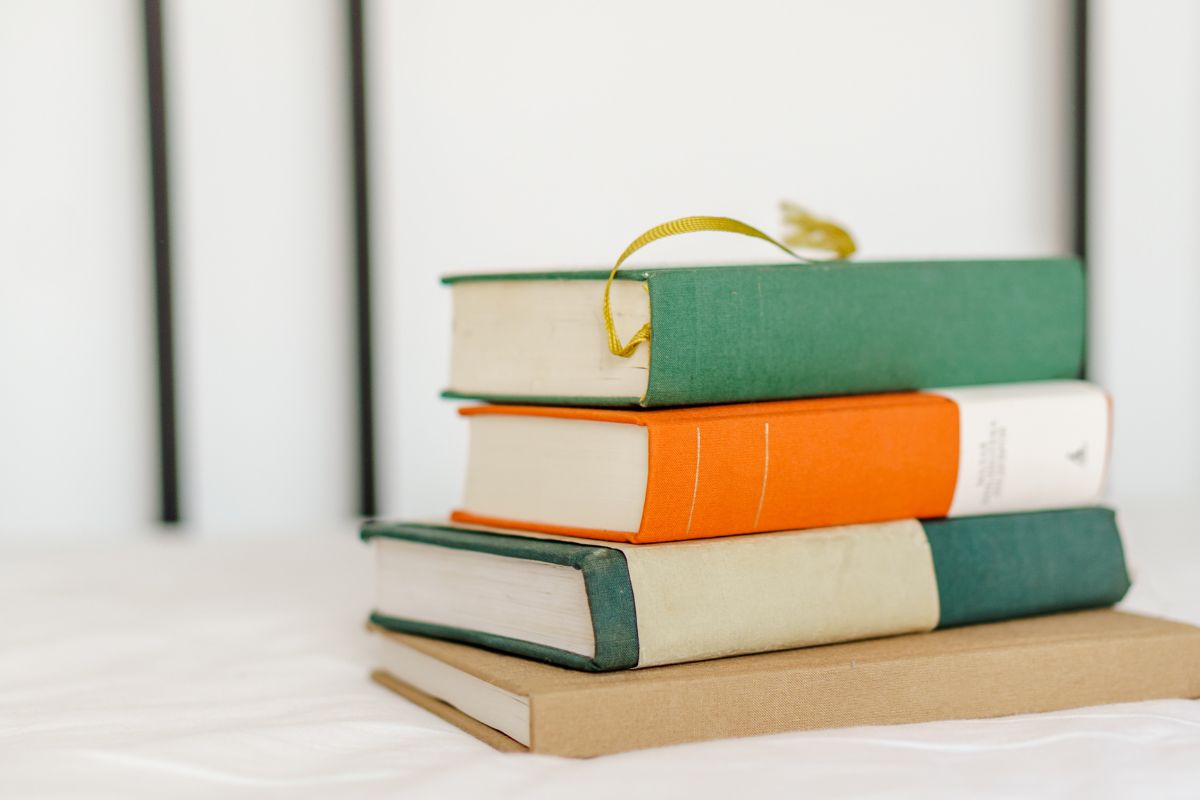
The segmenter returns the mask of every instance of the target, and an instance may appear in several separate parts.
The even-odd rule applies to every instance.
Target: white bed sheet
[[[317,536],[233,537],[151,535],[106,542],[3,540],[0,558],[0,797],[466,797],[561,798],[777,796],[1200,797],[1200,702],[1160,701],[993,720],[808,732],[673,747],[585,761],[498,753],[367,680],[373,644],[361,627],[372,589],[369,554],[348,529]],[[1124,515],[1126,537],[1137,585],[1125,606],[1200,623],[1200,537],[1194,513],[1178,510]]]

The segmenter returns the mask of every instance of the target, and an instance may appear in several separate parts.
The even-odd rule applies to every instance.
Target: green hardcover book
[[[582,670],[605,671],[660,665],[886,636],[1117,603],[1130,587],[1114,513],[1101,507],[1067,510],[928,521],[909,520],[853,526],[726,537],[695,542],[632,545],[498,531],[475,526],[368,522],[360,535],[376,547],[378,582],[373,623],[388,629],[463,642]]]
[[[606,272],[583,271],[453,276],[444,279],[453,292],[454,324],[450,386],[445,395],[508,402],[661,407],[1079,377],[1084,353],[1085,291],[1081,262],[1070,257],[1032,260],[871,262],[633,269],[618,273],[611,299],[616,332],[622,342],[648,323],[652,336],[628,358],[611,355],[601,308]]]

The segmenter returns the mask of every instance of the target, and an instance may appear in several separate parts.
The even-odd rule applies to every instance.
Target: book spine
[[[874,392],[1079,377],[1082,362],[1085,325],[1085,296],[1082,266],[1072,258],[1032,261],[893,263],[845,263],[821,265],[781,265],[739,270],[691,269],[648,271],[653,331],[649,387],[642,404],[653,407]]]
[[[764,404],[762,413],[711,417],[648,413],[649,463],[646,503],[635,542],[671,541],[775,530],[813,528],[901,519],[1031,511],[1093,504],[1100,496],[1107,465],[1110,407],[1106,393],[1082,381],[1050,381],[879,396],[839,401],[808,401],[804,411],[774,413]]]

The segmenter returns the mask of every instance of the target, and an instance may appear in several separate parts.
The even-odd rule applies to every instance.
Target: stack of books
[[[377,553],[378,590],[370,627],[381,635],[378,681],[499,748],[587,756],[688,741],[822,727],[984,717],[1153,698],[1200,696],[1200,629],[1111,610],[1130,586],[1114,512],[1098,506],[1109,456],[1112,402],[1100,388],[1079,379],[1084,355],[1085,291],[1082,266],[1074,259],[646,268],[620,273],[610,294],[615,326],[624,335],[649,325],[650,337],[627,358],[610,353],[600,303],[608,273],[578,272],[461,276],[447,279],[454,297],[451,396],[488,401],[460,410],[471,432],[463,505],[444,522],[371,522],[361,532]]]

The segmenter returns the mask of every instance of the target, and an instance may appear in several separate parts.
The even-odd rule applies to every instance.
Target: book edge
[[[616,279],[646,281],[655,274],[723,270],[744,270],[813,268],[825,271],[848,266],[859,267],[919,267],[956,265],[1035,264],[1053,264],[1082,267],[1082,261],[1071,253],[1037,257],[1017,258],[985,258],[905,259],[883,260],[849,260],[811,263],[798,261],[786,262],[769,261],[732,264],[682,264],[627,268],[616,271]],[[473,272],[451,273],[440,276],[439,282],[444,285],[468,282],[547,280],[607,280],[611,268],[586,268],[527,270],[511,270],[499,272]]]
[[[445,400],[473,400],[502,405],[531,405],[614,408],[632,410],[641,406],[641,398],[633,396],[623,397],[557,396],[555,395],[513,395],[460,392],[453,389],[445,389],[439,395]]]
[[[383,670],[376,670],[370,673],[370,678],[379,685],[402,696],[407,700],[499,751],[513,753],[530,753],[529,749],[515,740],[452,706],[412,686]]]
[[[582,573],[595,639],[595,652],[593,658],[537,643],[458,627],[419,622],[372,612],[368,621],[379,628],[469,644],[584,671],[612,671],[637,666],[640,651],[634,595],[626,557],[621,550],[604,546],[475,531],[446,526],[416,523],[382,523],[369,521],[362,526],[360,537],[365,541],[375,538],[388,538],[503,557],[545,562],[574,568]]]

